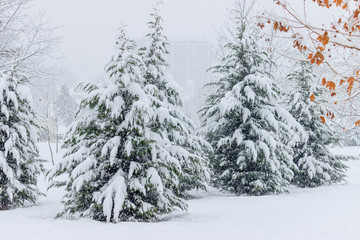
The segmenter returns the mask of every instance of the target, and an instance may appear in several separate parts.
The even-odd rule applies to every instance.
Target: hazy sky
[[[69,78],[78,78],[79,81],[93,80],[95,78],[99,78],[103,71],[104,65],[109,59],[112,53],[117,28],[123,23],[127,25],[129,35],[137,39],[146,33],[146,22],[150,19],[149,14],[155,1],[149,0],[35,0],[38,8],[46,10],[46,18],[55,26],[63,26],[57,33],[64,37],[60,45],[60,50],[65,58],[61,62],[60,66],[65,69]],[[219,29],[226,18],[226,8],[231,7],[234,0],[165,0],[161,9],[164,20],[164,28],[169,38],[204,39],[212,41],[216,41],[216,30]]]
[[[121,23],[127,25],[128,34],[133,38],[139,38],[146,34],[146,24],[150,19],[149,14],[156,0],[34,0],[37,10],[45,10],[47,18],[52,25],[62,27],[55,33],[63,37],[58,49],[64,57],[58,65],[64,70],[65,78],[71,82],[80,81],[99,80],[102,76],[104,66],[112,55],[116,33]],[[216,43],[217,33],[227,19],[227,9],[233,6],[235,0],[163,0],[164,4],[161,8],[161,14],[164,19],[164,28],[169,39],[197,39],[208,40]],[[272,0],[258,0],[257,9],[271,11],[276,7]],[[295,7],[301,14],[303,0],[290,0],[291,4],[298,3]],[[316,8],[316,13],[312,15],[318,20],[323,19]],[[315,8],[311,7],[312,1],[308,1],[307,5],[312,12]]]

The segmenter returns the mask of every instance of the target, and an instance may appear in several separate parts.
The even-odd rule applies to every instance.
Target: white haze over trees
[[[229,229],[228,238],[247,222],[257,231],[264,229],[271,216],[282,216],[273,223],[289,223],[280,229],[288,236],[295,232],[297,226],[305,226],[308,219],[297,217],[304,211],[317,213],[315,207],[308,208],[312,200],[317,202],[324,201],[329,209],[320,211],[325,216],[331,216],[332,206],[328,203],[329,189],[334,190],[342,206],[347,196],[359,199],[360,193],[354,186],[360,181],[353,173],[360,173],[356,150],[348,148],[351,154],[344,154],[341,144],[357,144],[356,130],[347,140],[339,125],[344,118],[334,119],[326,108],[332,100],[321,91],[322,68],[310,65],[294,52],[290,42],[271,31],[264,31],[257,26],[256,17],[258,11],[273,4],[266,0],[253,1],[213,0],[166,0],[159,2],[144,0],[103,0],[61,0],[0,0],[0,153],[0,225],[6,225],[8,216],[19,218],[19,224],[28,224],[31,238],[37,239],[34,226],[39,222],[37,211],[46,210],[40,221],[46,229],[72,227],[81,234],[66,233],[65,238],[76,239],[86,236],[91,239],[106,231],[103,237],[150,238],[169,239],[165,228],[170,225],[177,226],[179,222],[191,223],[190,231],[174,236],[175,239],[199,239],[205,221],[213,222],[208,239],[219,239],[219,230]],[[306,210],[295,206],[289,207],[286,214],[280,210],[290,198],[291,205],[307,201]],[[113,231],[115,225],[126,232],[115,236]],[[33,14],[43,7],[47,10],[47,14]],[[100,231],[88,227],[98,225],[104,222]],[[255,235],[253,239],[263,239],[265,234]],[[291,226],[293,218],[298,222],[296,226]],[[150,222],[147,228],[139,222]],[[271,224],[272,231],[281,228]],[[349,186],[345,183],[349,178],[353,185]],[[160,232],[149,231],[154,226]],[[43,19],[50,19],[52,26]],[[62,219],[56,223],[55,217]]]

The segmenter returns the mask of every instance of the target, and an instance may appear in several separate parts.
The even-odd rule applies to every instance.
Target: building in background
[[[212,57],[213,59],[212,48],[213,48],[211,42],[202,40],[171,40],[169,48],[170,54],[169,59],[170,66],[170,70],[175,79],[180,82],[178,83],[180,84],[188,79],[193,79],[200,86],[209,81],[211,76],[206,71],[213,64]]]
[[[206,71],[213,65],[213,46],[210,41],[201,40],[175,39],[169,41],[170,43],[169,50],[170,54],[169,56],[170,72],[181,88],[183,94],[184,104],[184,109],[194,120],[198,121],[199,119],[197,112],[203,105],[206,97],[203,87],[205,84],[211,81],[211,73]]]
[[[168,57],[168,61],[170,66],[169,72],[178,84],[179,85],[183,100],[184,110],[190,117],[198,123],[200,119],[197,112],[203,107],[206,97],[206,89],[202,89],[206,83],[210,82],[212,77],[211,73],[206,71],[214,64],[214,47],[210,41],[197,39],[169,39],[169,44],[168,49],[170,53]],[[146,38],[138,39],[136,41],[139,48],[146,46]]]

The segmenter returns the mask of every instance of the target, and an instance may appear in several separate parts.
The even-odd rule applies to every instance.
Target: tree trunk
[[[51,160],[53,165],[55,165],[53,155],[53,153],[50,142],[51,138],[50,140],[50,132],[48,124],[47,126],[48,140],[48,144],[51,156]]]

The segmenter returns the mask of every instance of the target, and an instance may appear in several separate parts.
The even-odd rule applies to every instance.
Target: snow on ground
[[[97,222],[89,219],[69,220],[64,218],[54,219],[54,217],[62,208],[60,202],[63,192],[57,188],[49,190],[46,197],[42,197],[37,205],[13,210],[0,212],[0,240],[20,240],[25,239],[44,240],[103,239],[119,239],[130,240],[134,239],[179,240],[210,240],[233,239],[256,240],[322,240],[346,240],[359,240],[360,218],[360,161],[348,161],[349,168],[347,183],[332,186],[313,189],[291,189],[289,194],[255,197],[239,197],[221,194],[215,190],[201,195],[196,199],[189,201],[189,209],[187,213],[178,213],[171,216],[165,221],[158,223],[123,223],[113,224]],[[360,153],[360,148],[353,147],[349,148],[335,148],[334,152],[358,157]],[[41,144],[41,156],[48,159],[50,155],[46,144]],[[46,179],[41,178],[40,187],[46,192]],[[61,158],[57,154],[56,159]]]

